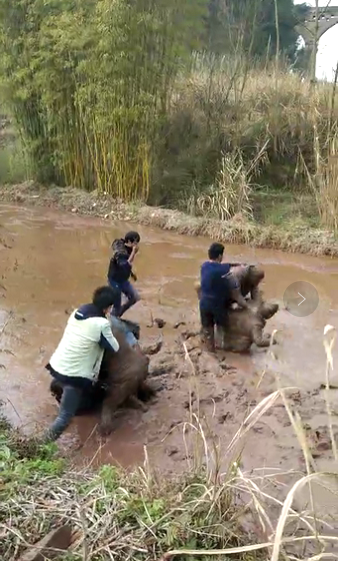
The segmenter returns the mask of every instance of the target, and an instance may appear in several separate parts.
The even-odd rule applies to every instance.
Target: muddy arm
[[[248,305],[246,301],[241,292],[240,288],[233,288],[231,292],[231,294],[233,301],[235,301],[241,308],[246,309],[248,308]]]
[[[230,264],[230,268],[237,267],[247,266],[246,265],[245,263],[230,263],[229,266]]]
[[[257,287],[259,286],[255,286],[251,289],[250,293],[251,295],[251,299],[261,303],[263,302],[263,296],[262,291]]]

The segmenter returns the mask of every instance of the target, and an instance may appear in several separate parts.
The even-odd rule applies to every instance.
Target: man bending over
[[[97,380],[99,373],[103,355],[105,349],[114,352],[119,351],[119,345],[111,330],[110,323],[107,317],[119,296],[113,288],[105,286],[96,289],[93,295],[92,302],[80,307],[72,313],[68,320],[62,339],[46,367],[54,379],[58,381],[63,387],[63,391],[58,416],[46,432],[44,441],[52,441],[58,439],[75,415],[85,392],[90,390]]]
[[[230,263],[222,263],[224,252],[224,244],[214,243],[209,247],[208,254],[209,260],[202,264],[201,268],[200,291],[200,317],[202,329],[202,341],[206,351],[215,352],[215,336],[214,331],[215,325],[221,327],[227,324],[228,311],[233,300],[234,300],[243,308],[247,308],[247,303],[241,294],[237,284],[230,274]]]

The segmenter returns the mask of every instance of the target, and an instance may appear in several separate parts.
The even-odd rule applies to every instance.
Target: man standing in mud
[[[138,293],[130,282],[130,278],[136,281],[137,279],[132,270],[132,264],[139,249],[140,235],[135,230],[127,233],[123,239],[114,240],[112,246],[113,252],[113,256],[110,260],[108,274],[108,284],[116,290],[117,290],[119,295],[116,303],[113,308],[113,314],[118,317],[122,317],[122,315],[140,299]],[[122,293],[126,296],[127,300],[122,306]]]
[[[58,346],[46,367],[54,379],[62,386],[63,390],[58,416],[47,431],[44,437],[44,441],[54,441],[63,433],[76,413],[86,393],[90,391],[98,378],[103,355],[105,349],[116,353],[119,349],[119,345],[111,330],[110,323],[107,317],[119,294],[113,288],[105,286],[95,290],[91,303],[82,306],[73,312],[70,316],[62,338]]]
[[[201,268],[200,289],[200,299],[199,303],[202,332],[202,343],[206,350],[210,352],[215,352],[215,336],[214,332],[215,326],[225,326],[227,321],[228,311],[233,300],[234,300],[243,308],[247,308],[247,303],[241,294],[235,279],[231,276],[230,271],[231,267],[229,263],[222,263],[225,248],[222,243],[214,243],[209,247],[208,254],[209,260],[202,264]]]

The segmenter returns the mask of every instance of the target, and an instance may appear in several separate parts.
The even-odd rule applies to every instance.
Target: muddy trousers
[[[119,295],[117,300],[113,308],[113,315],[119,318],[130,308],[137,303],[141,299],[137,291],[134,287],[129,281],[125,281],[121,283],[116,283],[118,282],[108,280],[109,285],[117,290]],[[122,305],[122,293],[128,300]]]
[[[81,388],[77,388],[69,385],[63,385],[63,391],[58,416],[46,432],[44,436],[44,441],[48,442],[57,440],[66,429],[80,406],[85,391]]]
[[[200,306],[201,334],[202,344],[208,352],[213,352],[215,349],[215,326],[223,327],[226,323],[227,319],[227,315],[225,312],[220,314],[219,310],[206,309]]]

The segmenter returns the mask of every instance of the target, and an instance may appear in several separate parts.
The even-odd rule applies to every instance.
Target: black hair
[[[215,242],[217,243],[212,243],[208,251],[208,256],[210,260],[215,260],[217,259],[224,254],[224,249],[225,249],[223,244],[219,243]]]
[[[119,294],[118,290],[113,288],[109,286],[103,286],[98,288],[94,291],[92,299],[92,303],[97,307],[100,312],[102,312],[108,308],[116,303]]]
[[[140,241],[140,236],[138,232],[134,231],[130,231],[125,235],[124,240],[125,242],[129,242],[134,243],[134,242],[139,243]]]

